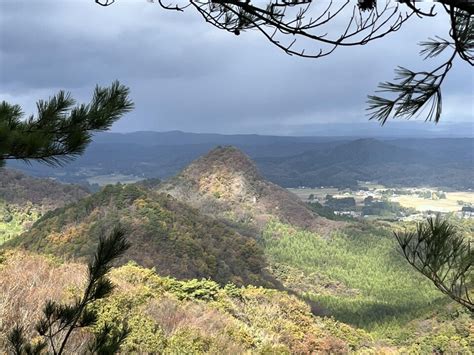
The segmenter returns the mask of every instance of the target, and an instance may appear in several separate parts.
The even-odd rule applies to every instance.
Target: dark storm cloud
[[[117,123],[114,129],[124,131],[153,129],[224,132],[294,133],[290,127],[305,127],[309,124],[325,122],[365,122],[364,112],[366,95],[374,90],[378,81],[392,79],[394,67],[398,64],[410,67],[419,67],[417,42],[435,34],[443,35],[447,26],[442,19],[415,21],[390,38],[367,46],[340,50],[326,59],[312,60],[285,56],[256,33],[247,33],[237,37],[210,27],[194,12],[179,13],[167,12],[144,0],[131,2],[121,1],[108,8],[102,8],[90,2],[79,1],[57,2],[39,0],[34,2],[3,0],[0,5],[0,97],[22,105],[27,110],[33,110],[36,99],[46,97],[61,89],[70,90],[79,100],[87,100],[95,84],[106,85],[116,78],[130,86],[136,106],[135,111]],[[468,98],[472,95],[471,70],[463,63],[458,63],[444,89],[446,120],[469,120],[472,116],[472,105]]]
[[[183,55],[183,50],[192,51],[194,57],[200,61],[198,47],[206,44],[199,40],[188,41],[186,48],[174,46],[169,34],[173,33],[178,41],[183,37],[174,31],[178,26],[172,23],[160,24],[160,17],[152,18],[149,11],[145,19],[141,11],[121,12],[116,10],[132,10],[134,9],[114,8],[104,9],[86,2],[81,4],[77,2],[58,8],[58,2],[37,1],[30,6],[19,7],[6,6],[2,17],[1,56],[2,62],[7,70],[2,71],[2,83],[20,89],[54,86],[75,87],[83,86],[119,75],[129,79],[155,78],[198,77],[208,69],[203,66],[198,67],[192,57]],[[168,33],[162,31],[163,26],[167,27]]]

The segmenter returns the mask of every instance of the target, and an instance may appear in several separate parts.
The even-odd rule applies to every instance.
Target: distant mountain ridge
[[[419,152],[413,149],[402,147],[371,138],[366,139],[360,139],[342,143],[334,147],[326,147],[325,149],[311,150],[305,152],[294,156],[286,157],[281,157],[269,160],[275,162],[286,161],[298,171],[312,170],[315,167],[333,164],[362,165],[360,164],[382,164],[388,162],[395,162],[406,163],[419,161],[421,159],[433,159],[430,155],[424,152]],[[260,161],[266,161],[263,157]]]
[[[87,182],[93,176],[118,175],[126,175],[138,178],[167,178],[176,174],[197,158],[218,145],[233,145],[255,160],[260,171],[265,178],[284,187],[313,186],[333,186],[340,187],[355,186],[358,180],[373,180],[385,185],[423,186],[427,184],[443,188],[462,189],[474,188],[474,138],[412,138],[358,139],[347,137],[287,137],[248,135],[226,135],[177,132],[138,132],[125,134],[113,133],[105,133],[97,136],[84,155],[62,168],[60,175],[57,170],[37,164],[26,166],[18,162],[10,164],[35,176],[53,177],[66,182]]]
[[[97,143],[129,143],[149,146],[158,145],[168,145],[187,144],[239,145],[266,145],[270,144],[295,142],[302,143],[314,143],[331,141],[336,137],[292,136],[281,136],[250,134],[227,134],[205,133],[192,133],[175,130],[175,131],[158,132],[148,131],[142,131],[127,133],[119,133],[107,132],[97,134],[93,140]]]
[[[324,149],[312,150],[299,154],[287,157],[261,158],[256,159],[258,165],[262,167],[262,172],[271,180],[283,186],[295,187],[300,186],[356,186],[358,181],[373,181],[388,185],[415,186],[422,185],[446,187],[461,189],[474,188],[474,148],[472,139],[465,139],[459,144],[452,144],[444,149],[436,144],[437,140],[433,141],[418,141],[414,143],[410,141],[382,141],[374,139],[360,139]],[[447,139],[448,144],[454,142]]]

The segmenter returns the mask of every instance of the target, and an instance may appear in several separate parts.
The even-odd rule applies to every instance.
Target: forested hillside
[[[99,321],[89,332],[99,332],[106,323],[118,330],[126,319],[131,331],[122,347],[124,352],[205,353],[225,352],[234,353],[361,353],[469,354],[474,345],[472,315],[440,292],[432,284],[410,267],[399,253],[393,231],[414,227],[413,223],[356,220],[344,217],[328,219],[321,217],[295,195],[264,179],[254,161],[236,147],[218,147],[192,163],[176,176],[166,181],[150,180],[128,185],[108,185],[96,193],[44,214],[30,216],[36,222],[20,235],[2,245],[0,263],[0,287],[5,290],[0,305],[4,321],[0,326],[0,347],[14,319],[23,319],[29,335],[34,333],[30,321],[38,316],[38,304],[49,297],[59,300],[70,300],[79,292],[85,260],[93,255],[100,236],[107,234],[114,226],[122,226],[132,246],[112,272],[112,281],[119,286],[110,298],[93,304],[99,315]],[[451,217],[461,233],[472,239],[472,220]],[[339,152],[340,159],[355,160],[356,156],[345,155],[345,146],[329,148],[327,153]],[[374,141],[348,143],[351,151],[362,145],[369,153]],[[88,332],[79,332],[71,343],[80,349]],[[375,142],[383,150],[372,158],[374,163],[380,164],[385,153],[383,143]],[[412,148],[389,147],[400,157]],[[32,281],[42,287],[30,287]],[[63,288],[49,287],[60,283]]]
[[[88,195],[88,190],[76,185],[62,184],[52,180],[34,178],[18,171],[7,169],[0,169],[0,200],[8,203],[20,205],[25,204],[29,202],[36,206],[40,206],[46,209],[52,209],[66,205]]]
[[[357,186],[358,181],[370,181],[379,183],[389,186],[431,186],[446,187],[454,189],[464,189],[473,188],[474,174],[472,168],[474,160],[474,146],[472,140],[459,140],[454,143],[449,140],[396,140],[383,142],[375,139],[362,139],[323,149],[315,149],[296,155],[286,157],[266,158],[258,158],[257,162],[265,175],[271,180],[283,186],[289,187],[308,186],[333,186],[340,187]]]
[[[474,316],[467,310],[455,304],[438,290],[427,280],[409,266],[399,252],[393,236],[393,230],[404,229],[403,225],[371,222],[352,223],[346,228],[335,233],[328,239],[307,231],[275,221],[268,225],[263,235],[264,249],[273,274],[288,288],[328,316],[367,332],[380,344],[385,344],[395,353],[431,354],[435,353],[458,354],[470,354],[474,346]],[[374,353],[385,353],[379,350]]]
[[[192,163],[174,178],[158,186],[159,190],[172,195],[181,200],[205,212],[231,222],[249,226],[261,231],[271,218],[277,218],[285,222],[304,228],[326,232],[337,228],[337,223],[319,216],[315,213],[295,195],[263,178],[252,160],[236,147],[217,147]]]
[[[48,179],[43,179],[33,178],[18,171],[7,169],[0,169],[0,244],[12,238],[31,226],[34,221],[40,216],[48,211],[78,200],[88,195],[88,191],[79,186],[59,183]]]
[[[208,277],[222,283],[231,281],[237,284],[272,284],[271,280],[266,278],[263,271],[265,264],[262,250],[255,240],[235,232],[219,222],[180,202],[168,195],[157,193],[140,185],[117,185],[107,187],[97,193],[70,205],[47,213],[34,224],[31,229],[19,237],[6,243],[7,247],[21,247],[29,250],[62,257],[78,258],[91,256],[95,250],[99,237],[116,225],[120,225],[127,231],[132,247],[123,261],[132,260],[146,267],[155,267],[160,274],[183,278]]]

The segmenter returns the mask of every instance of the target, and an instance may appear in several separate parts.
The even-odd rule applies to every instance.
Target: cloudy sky
[[[167,11],[145,0],[117,0],[111,7],[101,8],[91,0],[47,1],[0,0],[0,99],[20,104],[28,114],[34,112],[36,99],[46,98],[61,89],[70,90],[78,101],[87,102],[95,85],[107,85],[116,79],[129,86],[136,108],[112,128],[118,132],[145,130],[180,130],[196,132],[282,134],[319,134],[326,123],[336,127],[364,127],[389,130],[390,125],[380,128],[373,122],[368,123],[364,112],[366,95],[373,92],[379,81],[390,80],[397,65],[421,69],[417,42],[436,35],[446,36],[448,23],[443,15],[432,19],[414,19],[398,32],[385,39],[361,47],[341,48],[330,56],[316,60],[289,57],[271,45],[255,31],[236,36],[216,29],[205,23],[198,13],[190,9],[183,13]],[[473,71],[466,63],[457,62],[443,86],[444,112],[439,130],[460,122],[471,122],[473,115]],[[337,22],[328,27],[330,31],[341,31],[343,22]],[[437,62],[425,62],[425,69],[434,68]],[[435,127],[430,123],[422,125],[429,131]]]

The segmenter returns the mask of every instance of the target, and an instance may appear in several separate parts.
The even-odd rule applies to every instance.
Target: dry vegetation
[[[8,252],[1,255],[2,261],[0,265],[0,288],[2,293],[0,299],[0,348],[4,350],[7,348],[6,335],[16,323],[25,327],[28,335],[35,336],[34,326],[42,314],[42,308],[47,299],[63,302],[71,301],[73,297],[79,295],[86,280],[86,270],[85,265],[74,263],[61,264],[47,257],[21,252]],[[72,342],[73,347],[85,345],[87,339],[83,333],[75,336]]]
[[[126,318],[131,332],[121,349],[126,353],[234,353],[307,353],[313,351],[324,353],[345,353],[351,350],[356,351],[376,347],[368,334],[332,320],[315,317],[310,313],[309,306],[286,293],[251,286],[244,288],[239,288],[232,284],[222,287],[210,280],[179,281],[158,276],[151,270],[129,264],[113,270],[111,277],[117,288],[111,298],[100,301],[92,306],[99,311],[99,320],[93,328],[76,335],[68,350],[76,353],[82,351],[90,332],[98,331],[106,323],[119,327],[120,322]],[[66,301],[79,292],[84,282],[85,270],[83,265],[66,263],[61,264],[41,256],[19,252],[5,254],[1,264],[2,277],[0,285],[5,294],[1,299],[2,321],[0,329],[0,346],[6,350],[5,335],[16,322],[27,327],[29,336],[36,336],[32,326],[39,315],[41,306],[47,298]]]
[[[113,226],[119,224],[126,230],[132,245],[122,261],[134,260],[144,267],[155,267],[160,274],[183,278],[206,277],[222,283],[230,281],[239,284],[273,285],[272,280],[262,271],[266,265],[262,249],[253,238],[236,232],[218,221],[205,215],[170,196],[158,193],[139,185],[108,186],[101,191],[69,206],[47,213],[28,231],[22,235],[7,242],[6,247],[20,247],[47,254],[71,258],[87,257],[93,254],[100,235],[107,232]]]
[[[315,214],[297,196],[278,186],[263,179],[252,160],[237,148],[231,147],[218,147],[195,161],[176,177],[168,182],[160,186],[160,190],[170,194],[181,200],[209,213],[231,221],[252,225],[261,231],[269,220],[275,217],[285,222],[304,228],[326,233],[340,226],[337,222],[330,221]]]

